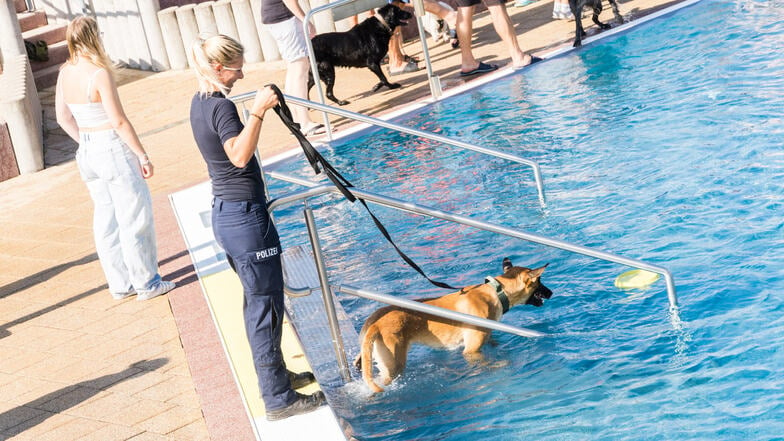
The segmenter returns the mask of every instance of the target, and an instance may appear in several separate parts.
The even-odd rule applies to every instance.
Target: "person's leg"
[[[309,59],[307,57],[288,62],[285,84],[285,89],[286,93],[297,98],[308,99],[308,91],[307,84],[310,67]],[[291,105],[292,116],[299,125],[304,134],[311,128],[317,124],[310,118],[309,111],[305,106]]]
[[[91,166],[92,161],[99,167],[112,159],[106,152],[86,151],[92,147],[82,142],[76,156],[76,160],[81,176],[87,187],[94,204],[93,223],[93,231],[97,255],[107,281],[110,293],[120,298],[123,294],[128,293],[132,287],[124,261],[120,244],[119,232],[108,185]]]
[[[457,33],[461,55],[461,72],[468,72],[476,69],[479,63],[474,57],[472,52],[471,43],[473,28],[472,20],[475,7],[472,5],[470,6],[459,6],[457,10],[457,21],[456,25]]]
[[[161,278],[158,272],[157,245],[154,226],[152,201],[149,189],[138,169],[138,160],[131,150],[117,137],[114,141],[116,150],[114,154],[115,158],[115,165],[118,169],[118,178],[112,181],[110,188],[119,231],[119,236],[123,254],[130,280],[137,292],[151,291],[160,283]]]
[[[406,63],[404,59],[405,56],[402,50],[402,37],[399,28],[396,28],[390,39],[388,49],[389,67],[390,71],[399,71],[403,69]]]
[[[216,198],[212,211],[213,231],[217,242],[225,251],[241,282],[244,294],[243,313],[246,333],[253,358],[260,394],[267,409],[279,409],[289,405],[298,398],[291,388],[280,347],[280,327],[283,317],[283,310],[276,300],[276,296],[282,300],[282,271],[280,263],[280,249],[278,235],[266,211],[266,205],[256,202],[228,202]]]
[[[488,4],[487,6],[490,13],[494,28],[501,39],[507,46],[512,60],[513,66],[519,68],[527,65],[531,63],[532,58],[521,50],[515,33],[513,24],[504,4]]]
[[[302,99],[308,99],[308,81],[310,70],[310,65],[305,37],[302,24],[295,16],[283,22],[264,25],[276,41],[282,58],[288,62],[284,93]],[[321,126],[321,133],[323,133],[323,126],[311,120],[308,109],[294,104],[291,108],[293,120],[300,124],[301,131],[306,134],[316,134],[315,128]]]

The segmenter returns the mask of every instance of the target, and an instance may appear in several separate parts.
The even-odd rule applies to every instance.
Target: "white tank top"
[[[90,102],[90,93],[92,88],[92,84],[97,74],[104,69],[102,68],[95,71],[88,81],[87,90],[87,95],[88,103],[74,104],[67,104],[77,124],[81,128],[93,128],[105,125],[111,122],[103,106],[102,102]]]

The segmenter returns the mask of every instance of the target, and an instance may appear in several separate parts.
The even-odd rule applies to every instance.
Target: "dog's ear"
[[[514,266],[513,265],[511,260],[509,257],[505,257],[502,262],[502,268],[504,273]]]
[[[537,279],[541,276],[545,269],[549,264],[550,263],[546,263],[546,264],[539,268],[530,271],[529,273],[529,277],[533,279]]]

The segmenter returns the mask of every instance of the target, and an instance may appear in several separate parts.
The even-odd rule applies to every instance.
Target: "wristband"
[[[255,117],[259,119],[260,122],[263,121],[263,117],[255,113],[250,113],[250,115]]]

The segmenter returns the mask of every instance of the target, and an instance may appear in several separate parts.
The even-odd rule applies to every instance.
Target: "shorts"
[[[302,22],[296,16],[289,19],[278,23],[264,25],[276,41],[282,58],[288,62],[292,62],[304,58],[308,56],[307,44]]]
[[[488,7],[493,6],[500,5],[504,5],[504,2],[501,0],[456,0],[456,7],[469,7],[474,6],[482,2]]]

